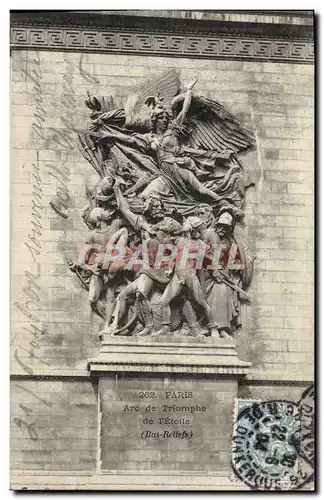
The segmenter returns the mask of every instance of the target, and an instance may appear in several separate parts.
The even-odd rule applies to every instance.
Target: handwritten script
[[[14,355],[15,359],[25,372],[31,375],[34,373],[33,368],[23,360],[22,352],[29,354],[30,358],[34,358],[46,365],[50,364],[35,354],[39,348],[39,338],[46,332],[43,328],[41,320],[36,313],[40,305],[40,291],[39,280],[41,272],[40,266],[41,244],[41,239],[43,227],[42,219],[43,215],[43,193],[42,180],[40,168],[40,155],[38,150],[36,153],[36,160],[32,165],[32,171],[31,176],[32,188],[30,225],[24,246],[28,248],[32,261],[36,268],[36,273],[33,273],[28,269],[24,271],[25,281],[22,289],[27,300],[20,302],[16,302],[15,305],[24,315],[29,321],[28,326],[22,327],[23,331],[27,333],[31,338],[28,343],[29,348],[20,345],[15,348]],[[35,99],[32,128],[37,137],[44,138],[44,126],[46,119],[46,111],[43,106],[42,75],[40,64],[39,54],[36,52],[31,64],[34,68],[30,70],[23,69],[22,73],[26,80],[30,80],[34,83]]]

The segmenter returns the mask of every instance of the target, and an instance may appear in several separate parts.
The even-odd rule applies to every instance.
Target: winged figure
[[[109,109],[98,114],[99,101],[93,103],[94,113],[90,132],[81,138],[88,159],[100,175],[105,176],[105,171],[102,166],[109,153],[114,155],[121,171],[128,165],[134,176],[125,194],[137,194],[144,199],[153,194],[157,194],[163,198],[167,207],[175,208],[185,215],[193,214],[202,201],[211,203],[215,209],[229,203],[240,209],[244,198],[244,173],[237,154],[254,146],[254,136],[242,124],[219,103],[192,93],[196,80],[190,81],[186,93],[179,94],[180,90],[179,75],[174,69],[148,82],[128,98],[123,109],[112,109],[112,100]]]
[[[159,217],[167,221],[167,242],[179,241],[179,234],[186,233],[184,219],[202,221],[205,228],[213,228],[224,212],[236,222],[243,218],[242,208],[246,185],[244,172],[238,156],[242,152],[254,147],[254,136],[240,121],[217,102],[192,92],[197,80],[190,80],[185,92],[181,92],[178,72],[172,69],[148,81],[128,97],[122,106],[111,97],[107,99],[94,97],[89,94],[85,104],[91,111],[91,126],[79,136],[80,151],[99,175],[99,182],[92,190],[86,189],[90,206],[83,211],[83,221],[91,228],[91,216],[98,207],[106,213],[113,213],[124,221],[129,249],[134,248],[134,241],[149,242],[149,249],[156,248],[159,230],[154,213],[155,206],[164,207]],[[116,300],[117,305],[113,323],[116,331],[127,331],[128,327],[119,325],[122,317],[128,326],[126,301],[131,297],[137,301],[140,293],[145,303],[138,317],[143,317],[150,308],[150,295],[161,295],[165,311],[169,311],[170,296],[181,297],[181,279],[174,279],[170,274],[162,277],[152,270],[139,273],[133,283],[125,284],[124,290]],[[209,325],[217,332],[217,322],[211,320],[212,309],[204,295],[202,282],[192,270],[192,277],[186,285],[199,306],[203,305]],[[197,325],[196,309],[186,297],[187,323]],[[151,311],[142,321],[146,333],[158,329],[153,323]],[[112,276],[111,272],[103,279],[93,278],[106,284]],[[224,280],[225,294],[229,283],[240,290],[239,285]],[[156,285],[166,288],[157,292]],[[99,298],[103,295],[99,289],[96,293]],[[98,265],[95,272],[100,276]],[[119,277],[122,270],[119,266]]]

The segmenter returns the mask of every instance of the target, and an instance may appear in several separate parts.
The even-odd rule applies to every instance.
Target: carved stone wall
[[[12,417],[24,420],[25,424],[13,423],[13,469],[33,469],[59,468],[56,458],[57,449],[66,452],[66,472],[77,455],[80,460],[72,469],[94,471],[98,467],[96,387],[88,381],[87,360],[99,354],[98,319],[91,314],[86,295],[66,266],[64,252],[77,251],[77,242],[83,241],[86,233],[79,214],[86,202],[84,188],[86,179],[90,182],[93,174],[79,152],[74,129],[84,125],[87,115],[84,103],[87,89],[98,95],[114,95],[120,100],[146,78],[173,67],[180,70],[182,82],[198,75],[197,92],[224,104],[229,110],[255,128],[258,149],[241,160],[255,184],[246,194],[246,227],[240,231],[257,257],[251,290],[252,302],[244,311],[245,325],[238,340],[240,358],[252,362],[252,372],[239,388],[243,395],[272,394],[269,382],[286,381],[287,387],[276,386],[276,394],[287,394],[293,383],[297,401],[301,389],[313,378],[312,268],[313,206],[314,69],[310,35],[276,40],[268,33],[264,40],[255,35],[242,38],[215,34],[207,35],[121,32],[117,26],[108,29],[42,26],[33,27],[23,22],[12,27],[11,75],[11,204],[12,314],[11,341],[13,381],[34,393],[34,384],[43,384],[38,391],[46,401],[46,395],[55,394],[58,402],[49,407],[29,394],[27,405],[31,411],[27,415],[18,398],[13,405]],[[56,436],[50,444],[44,442],[48,421],[55,427]],[[54,211],[48,203],[59,200],[67,219]],[[75,404],[76,413],[68,428],[66,410]],[[71,432],[71,451],[65,450],[67,427]],[[86,451],[82,452],[85,428],[89,439]],[[26,404],[25,390],[13,388],[23,395],[20,400]],[[26,454],[33,457],[34,468],[27,462]],[[37,440],[29,437],[36,430]]]
[[[256,127],[259,149],[241,160],[256,182],[256,187],[248,189],[246,205],[246,229],[241,229],[257,258],[251,291],[254,301],[245,313],[249,316],[241,347],[256,368],[266,374],[279,369],[291,377],[307,375],[312,362],[309,341],[312,337],[312,287],[311,280],[312,252],[313,104],[313,66],[234,61],[175,59],[115,55],[87,54],[39,51],[12,51],[12,178],[13,230],[12,258],[15,262],[12,284],[20,310],[16,309],[12,330],[15,339],[12,345],[13,355],[17,348],[19,357],[38,369],[86,369],[86,359],[94,356],[99,348],[97,319],[91,315],[86,295],[66,267],[63,252],[74,250],[87,234],[80,219],[80,211],[86,203],[84,188],[86,178],[91,180],[92,172],[78,151],[73,128],[86,121],[84,97],[89,88],[96,94],[115,94],[118,99],[124,97],[132,86],[170,66],[181,68],[181,78],[185,80],[199,73],[198,91],[226,105],[228,109]],[[36,276],[38,269],[29,250],[23,243],[30,242],[28,235],[33,237],[32,208],[37,151],[39,151],[39,169],[42,187],[42,233],[38,238],[41,244],[38,257],[40,277],[35,280],[40,288],[38,317],[47,329],[33,353],[50,364],[44,364],[19,347],[31,350],[32,333],[22,329],[30,319],[22,309],[28,297],[24,291],[31,279],[24,273],[30,271]],[[67,208],[68,218],[64,219],[48,205],[58,192],[63,198],[68,195]],[[40,92],[32,80],[33,70],[41,71]],[[44,123],[35,118],[40,97],[43,110]],[[15,239],[17,229],[26,231],[24,241]],[[12,369],[21,372],[21,367],[14,359]],[[39,135],[46,136],[46,149]],[[64,132],[67,140],[58,135]],[[41,130],[35,127],[40,122]]]

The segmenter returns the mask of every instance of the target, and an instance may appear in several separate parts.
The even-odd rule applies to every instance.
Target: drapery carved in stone
[[[192,92],[197,80],[189,82],[186,92],[182,92],[178,72],[171,70],[151,80],[129,96],[123,106],[117,106],[113,98],[98,98],[89,94],[85,104],[90,110],[91,125],[79,137],[80,151],[98,175],[98,183],[91,189],[87,188],[88,204],[82,212],[82,219],[91,232],[77,258],[68,257],[68,265],[88,290],[91,307],[105,321],[100,335],[122,335],[153,336],[178,334],[197,336],[231,337],[234,330],[240,326],[240,301],[250,299],[246,291],[252,279],[253,261],[246,246],[234,233],[236,224],[240,224],[245,216],[242,209],[247,182],[239,157],[240,153],[254,147],[254,136],[240,121],[217,102]]]

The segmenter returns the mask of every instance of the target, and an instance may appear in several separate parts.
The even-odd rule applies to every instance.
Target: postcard
[[[11,467],[11,490],[156,490],[269,491],[314,490],[315,414],[313,306],[314,112],[314,11],[202,11],[160,10],[94,11],[11,11],[11,19]]]

